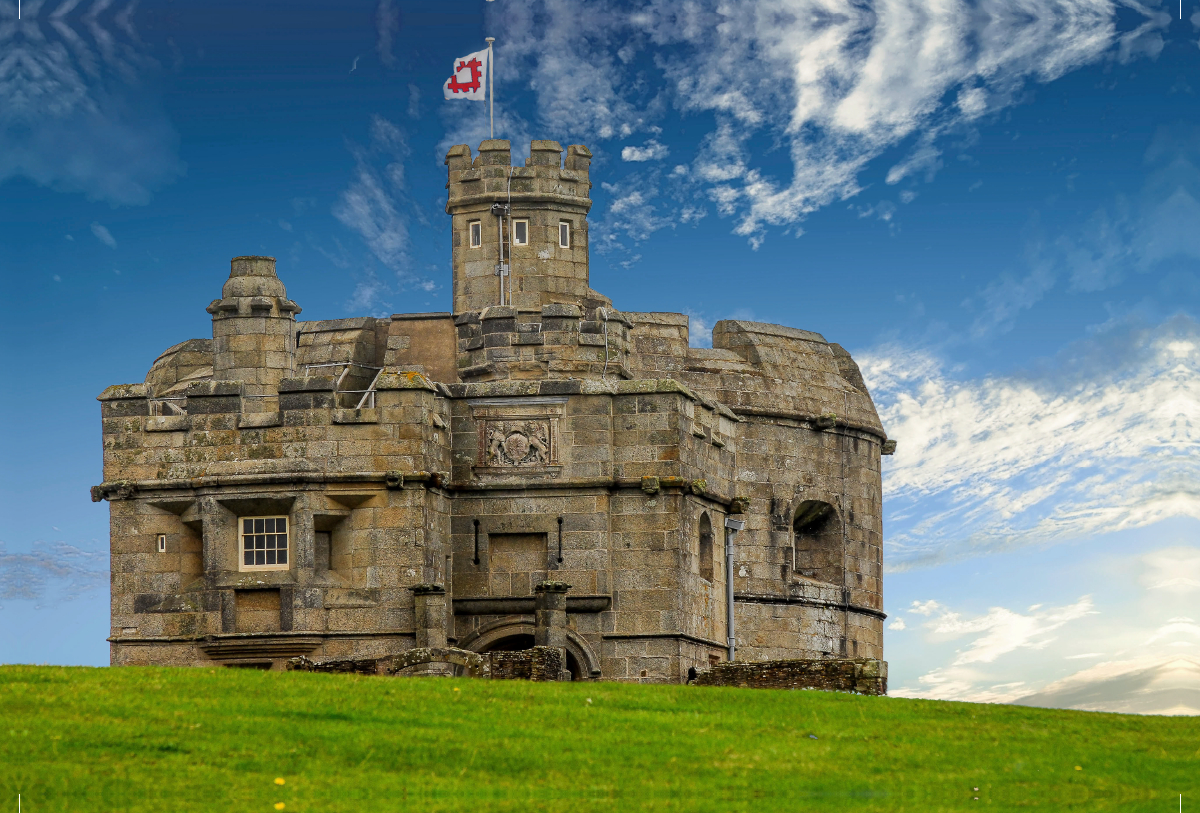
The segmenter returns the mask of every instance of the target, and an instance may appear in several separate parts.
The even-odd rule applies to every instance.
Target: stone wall
[[[881,660],[867,659],[798,659],[757,662],[737,662],[720,664],[699,675],[692,684],[699,686],[726,686],[748,688],[794,689],[813,689],[848,692],[870,695],[885,695],[887,691],[887,663]]]
[[[535,646],[529,649],[517,651],[499,651],[491,652],[486,655],[490,665],[490,678],[500,680],[527,680],[541,682],[555,681],[559,680],[563,667],[560,649],[552,647]]]

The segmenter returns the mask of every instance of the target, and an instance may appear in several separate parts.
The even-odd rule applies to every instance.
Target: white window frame
[[[512,244],[515,246],[527,246],[529,243],[529,233],[530,227],[528,219],[515,219],[511,221],[512,223]],[[524,224],[525,239],[522,241],[518,239],[517,228],[520,224]]]
[[[166,553],[166,534],[158,534],[156,539],[157,549],[159,553]]]
[[[238,517],[238,547],[237,551],[239,571],[245,572],[277,570],[288,570],[290,566],[290,518],[286,516],[275,515],[271,516]],[[255,546],[252,550],[255,554],[262,550],[264,563],[245,564],[246,538],[249,534]],[[278,530],[266,531],[267,526],[277,528],[280,520],[284,521],[282,534]],[[283,551],[283,563],[278,563],[278,551]],[[263,537],[264,547],[257,547],[259,536]],[[278,547],[278,536],[283,536],[283,548]],[[246,532],[246,523],[252,523],[250,534]],[[267,558],[276,558],[276,563],[266,563]],[[277,546],[268,550],[265,545],[269,543]],[[263,530],[258,530],[261,521]],[[258,560],[257,554],[253,559]]]
[[[482,224],[481,220],[473,220],[468,222],[469,246],[472,248],[480,248],[482,245]]]
[[[564,248],[571,248],[571,235],[572,225],[570,221],[566,220],[559,220],[559,247]],[[564,233],[566,238],[564,242]]]

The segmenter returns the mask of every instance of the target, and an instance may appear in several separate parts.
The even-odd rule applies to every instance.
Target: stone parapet
[[[617,311],[598,307],[585,316],[583,310],[575,305],[556,303],[543,306],[536,312],[524,312],[510,306],[491,306],[480,311],[460,314],[455,319],[458,338],[458,376],[463,382],[504,380],[558,379],[627,379],[632,377],[627,365],[631,348],[630,321]]]

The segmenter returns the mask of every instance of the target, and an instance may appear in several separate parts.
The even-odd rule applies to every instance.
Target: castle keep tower
[[[564,166],[561,146],[555,141],[532,141],[530,156],[521,167],[512,165],[509,140],[486,140],[480,146],[478,156],[472,161],[470,148],[462,144],[451,149],[446,158],[449,174],[447,212],[452,216],[454,293],[454,313],[479,311],[490,306],[509,305],[524,313],[539,314],[543,305],[569,304],[584,308],[596,305],[589,296],[587,214],[591,207],[589,170],[591,154],[585,146],[569,146]],[[511,276],[503,280],[500,273],[502,260]]]
[[[508,141],[488,140],[477,153],[458,145],[446,157],[452,237],[454,311],[300,322],[270,257],[236,257],[220,298],[211,304],[213,337],[181,341],[157,358],[143,383],[111,386],[100,395],[105,474],[92,499],[109,501],[112,562],[111,663],[281,667],[289,660],[386,659],[400,673],[429,668],[435,653],[461,668],[539,646],[573,679],[680,682],[727,659],[732,637],[738,662],[788,664],[797,676],[824,675],[815,685],[879,691],[887,684],[883,658],[881,457],[894,451],[851,355],[815,332],[739,320],[717,322],[710,349],[690,347],[686,315],[622,312],[588,285],[589,150],[534,140],[524,166],[514,165]]]

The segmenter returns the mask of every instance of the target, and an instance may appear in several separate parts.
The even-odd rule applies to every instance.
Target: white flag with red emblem
[[[455,60],[453,74],[443,85],[445,100],[456,99],[463,99],[483,101],[485,98],[489,51],[485,49]]]

